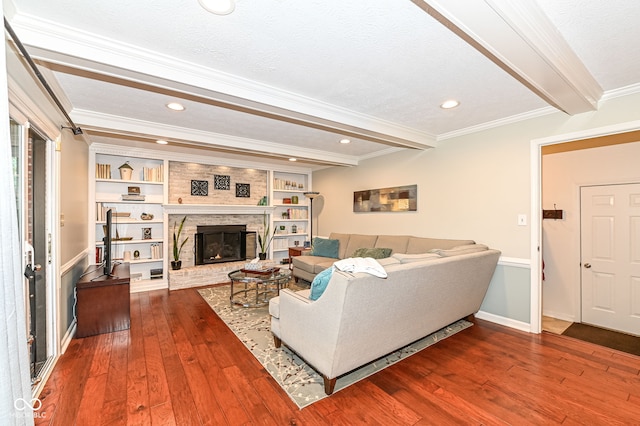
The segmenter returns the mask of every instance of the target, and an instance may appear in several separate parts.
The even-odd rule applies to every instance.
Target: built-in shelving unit
[[[189,254],[183,253],[183,272],[172,271],[170,265],[172,222],[176,217],[188,216],[188,235],[191,240],[186,249],[192,244],[195,226],[201,221],[205,224],[213,216],[223,215],[248,216],[247,222],[255,229],[263,214],[267,214],[270,228],[274,235],[267,258],[277,264],[289,259],[289,247],[302,247],[309,238],[310,223],[309,201],[303,194],[311,189],[311,170],[297,167],[272,169],[263,167],[259,163],[228,161],[219,164],[217,159],[159,150],[96,143],[89,148],[89,226],[88,245],[91,252],[90,264],[100,263],[102,259],[94,257],[95,250],[103,247],[104,212],[109,208],[118,213],[113,219],[112,247],[116,261],[124,261],[125,253],[130,254],[131,292],[170,288],[169,279],[190,280],[190,269],[195,269]],[[251,191],[267,195],[268,204],[234,204],[238,197],[230,197],[222,203],[212,195],[224,189],[214,188],[213,177],[217,172],[171,176],[173,162],[192,163],[197,166],[204,165],[229,167],[248,170],[239,182],[251,184]],[[195,203],[185,183],[195,179],[208,181],[209,194]],[[129,187],[137,187],[144,199],[131,201],[122,195],[129,195]],[[126,163],[133,169],[130,179],[121,178],[119,168]],[[152,219],[142,220],[143,213],[154,215]],[[252,177],[255,170],[261,173],[260,178]],[[161,277],[154,271],[161,271]]]
[[[309,206],[309,201],[303,194],[309,190],[311,183],[310,175],[306,173],[283,172],[275,171],[273,175],[271,190],[271,203],[274,209],[271,215],[274,234],[272,245],[272,257],[275,262],[281,262],[289,258],[288,251],[289,247],[302,246],[309,238],[310,223]]]
[[[89,234],[90,245],[94,250],[95,256],[91,263],[100,263],[102,259],[105,216],[108,209],[112,209],[112,256],[115,262],[130,262],[131,292],[144,291],[154,289],[167,288],[167,249],[163,207],[166,197],[165,183],[166,177],[166,161],[162,159],[137,157],[133,155],[121,155],[108,152],[90,150],[90,205],[90,217],[92,224]],[[126,164],[132,168],[130,177],[121,175],[119,168]]]

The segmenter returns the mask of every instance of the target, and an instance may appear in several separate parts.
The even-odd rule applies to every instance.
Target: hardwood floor
[[[131,295],[131,330],[73,340],[65,354],[61,357],[40,396],[43,404],[35,424],[74,425],[221,425],[268,424],[326,425],[381,424],[386,425],[539,424],[640,424],[640,358],[561,336],[551,334],[531,335],[480,320],[475,325],[325,399],[300,411],[250,353],[193,289],[170,291],[157,291]]]

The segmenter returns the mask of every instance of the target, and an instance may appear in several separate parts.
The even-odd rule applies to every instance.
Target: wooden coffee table
[[[237,305],[246,308],[252,308],[264,306],[268,304],[270,298],[278,295],[281,288],[283,288],[289,283],[291,276],[291,272],[287,269],[272,268],[258,271],[242,269],[231,272],[228,275],[231,282],[230,297],[230,304]]]

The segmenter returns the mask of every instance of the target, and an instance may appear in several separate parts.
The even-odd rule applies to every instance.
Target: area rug
[[[601,328],[581,323],[574,323],[562,333],[562,335],[575,338],[602,346],[628,353],[640,356],[640,337]]]
[[[300,408],[307,406],[326,397],[323,378],[287,347],[275,348],[270,329],[270,318],[267,307],[255,308],[244,308],[230,305],[229,300],[230,286],[224,285],[197,290],[214,311],[227,325]],[[362,367],[337,379],[334,393],[395,363],[474,324],[467,321],[460,320],[412,344]]]

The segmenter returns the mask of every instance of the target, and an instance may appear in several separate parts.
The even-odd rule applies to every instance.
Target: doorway
[[[28,354],[32,387],[38,386],[54,356],[54,287],[52,277],[52,266],[50,214],[51,193],[49,180],[50,172],[52,143],[32,128],[10,120],[13,171],[18,221],[22,245],[24,276],[23,285],[25,297],[25,304]]]
[[[531,332],[541,332],[543,289],[545,294],[545,314],[561,314],[551,316],[568,321],[569,324],[582,321],[580,277],[582,273],[580,243],[580,187],[593,186],[605,182],[609,184],[620,184],[638,180],[636,160],[640,138],[640,121],[632,122],[531,141],[532,172],[531,189],[532,223],[531,238]],[[550,174],[547,154],[570,154],[572,159],[556,164],[557,175]],[[542,208],[549,209],[564,209],[564,217],[560,220],[545,220],[543,227]],[[564,311],[556,304],[549,304],[549,300],[559,300],[568,301]],[[553,288],[553,280],[562,282],[563,287]],[[558,254],[563,257],[561,266],[553,256]],[[625,155],[622,146],[633,152]],[[563,186],[563,181],[571,184]],[[543,257],[546,264],[543,270]],[[550,229],[557,233],[551,235]],[[543,155],[545,159],[543,168]]]

